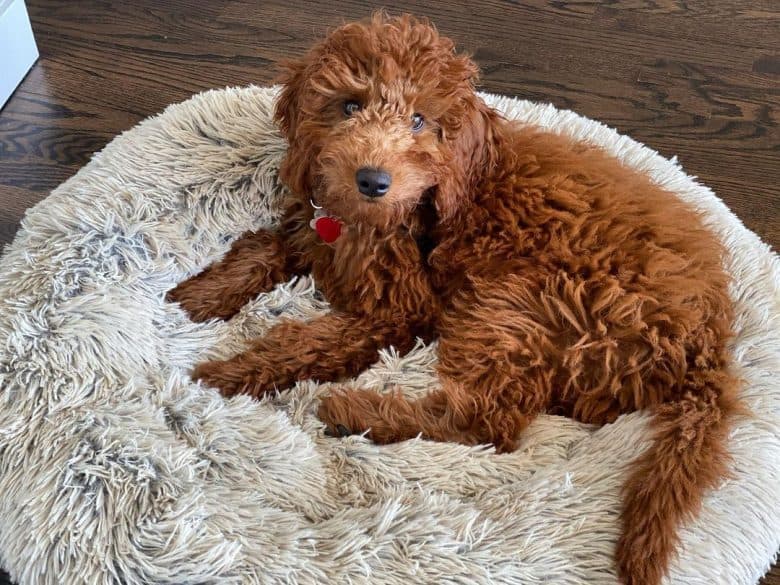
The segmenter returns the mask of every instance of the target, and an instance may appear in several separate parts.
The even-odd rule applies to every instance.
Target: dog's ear
[[[447,113],[441,120],[441,138],[447,163],[446,168],[439,179],[436,197],[436,205],[438,214],[441,219],[452,217],[464,202],[472,195],[477,182],[487,171],[494,159],[493,145],[491,140],[497,119],[496,114],[477,96],[474,86],[478,73],[478,67],[467,57],[457,57],[447,72],[447,81],[451,87],[460,87],[452,95],[452,104]]]
[[[284,135],[290,140],[295,134],[300,108],[300,95],[302,94],[307,66],[307,62],[303,60],[288,60],[282,62],[283,72],[279,79],[282,87],[275,106],[274,118]]]
[[[279,80],[282,88],[277,99],[274,114],[274,118],[289,145],[288,151],[282,162],[279,175],[282,180],[294,193],[305,194],[311,190],[310,164],[312,156],[311,150],[312,146],[311,140],[299,140],[299,126],[302,121],[302,111],[306,80],[309,74],[310,57],[308,56],[298,60],[291,60],[283,62],[284,71]]]

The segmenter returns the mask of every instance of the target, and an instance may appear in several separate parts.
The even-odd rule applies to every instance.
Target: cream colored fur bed
[[[359,437],[328,439],[314,414],[321,387],[308,382],[263,403],[241,398],[227,400],[187,379],[189,368],[202,358],[230,355],[283,314],[304,318],[328,310],[308,278],[289,283],[259,298],[229,323],[192,324],[176,306],[163,302],[166,290],[221,256],[242,231],[275,223],[280,192],[275,174],[286,146],[271,122],[274,90],[252,88],[208,92],[173,107],[117,138],[88,165],[28,213],[19,234],[0,262],[0,561],[21,584],[390,583],[524,583],[584,584],[615,583],[612,555],[618,529],[619,493],[629,462],[648,445],[644,416],[636,413],[598,430],[555,416],[543,416],[528,430],[517,453],[498,457],[489,450],[417,440],[380,448]],[[733,477],[707,497],[703,514],[683,531],[683,547],[668,582],[683,584],[753,584],[766,569],[780,545],[780,260],[709,191],[657,153],[595,122],[544,105],[487,96],[487,100],[508,115],[600,144],[706,212],[709,224],[728,243],[739,334],[733,345],[753,417],[740,422],[732,435]],[[411,394],[431,388],[434,348],[420,346],[404,358],[390,351],[360,381],[378,388],[398,382]]]

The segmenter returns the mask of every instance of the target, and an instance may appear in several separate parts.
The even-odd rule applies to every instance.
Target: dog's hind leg
[[[511,319],[498,313],[507,306],[499,293],[491,298],[483,294],[478,310],[475,303],[463,304],[457,314],[442,320],[438,348],[441,388],[418,400],[405,398],[400,392],[383,394],[361,389],[344,389],[322,399],[319,415],[332,432],[368,433],[374,442],[387,443],[405,440],[420,435],[431,440],[478,444],[492,443],[499,451],[512,451],[520,434],[533,418],[549,406],[557,374],[556,368],[545,362],[544,353],[551,353],[557,335],[538,322],[518,312],[511,312]],[[516,295],[511,300],[518,303]]]
[[[193,321],[204,321],[211,318],[227,319],[233,316],[249,301],[259,293],[270,291],[276,284],[288,280],[296,270],[280,232],[262,230],[257,232],[246,234],[236,241],[231,249],[223,259],[199,274],[181,283],[167,294],[167,300],[179,303],[189,314]]]
[[[500,453],[513,450],[518,436],[536,414],[524,411],[516,404],[495,404],[483,398],[484,388],[466,389],[455,381],[444,380],[442,389],[434,391],[419,400],[406,398],[398,391],[382,394],[366,389],[343,389],[323,398],[317,415],[327,424],[331,434],[339,435],[360,433],[366,431],[374,442],[384,444],[406,440],[419,436],[431,440],[447,442],[457,442],[470,445],[493,444]]]

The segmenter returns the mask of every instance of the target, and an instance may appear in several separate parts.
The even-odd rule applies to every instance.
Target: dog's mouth
[[[408,216],[413,213],[420,203],[434,191],[435,187],[426,187],[413,194],[408,194],[397,191],[391,191],[380,197],[361,194],[356,189],[346,188],[335,190],[323,180],[319,180],[318,187],[311,196],[311,205],[315,210],[320,208],[332,216],[337,217],[346,224],[357,225],[364,225],[381,229],[390,229],[406,223]]]

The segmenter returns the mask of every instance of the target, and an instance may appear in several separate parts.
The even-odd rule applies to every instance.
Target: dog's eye
[[[353,100],[349,100],[344,102],[343,109],[344,114],[349,117],[360,110],[361,106],[359,102]]]
[[[412,132],[419,132],[423,128],[424,124],[424,117],[418,113],[414,113],[412,116]]]

